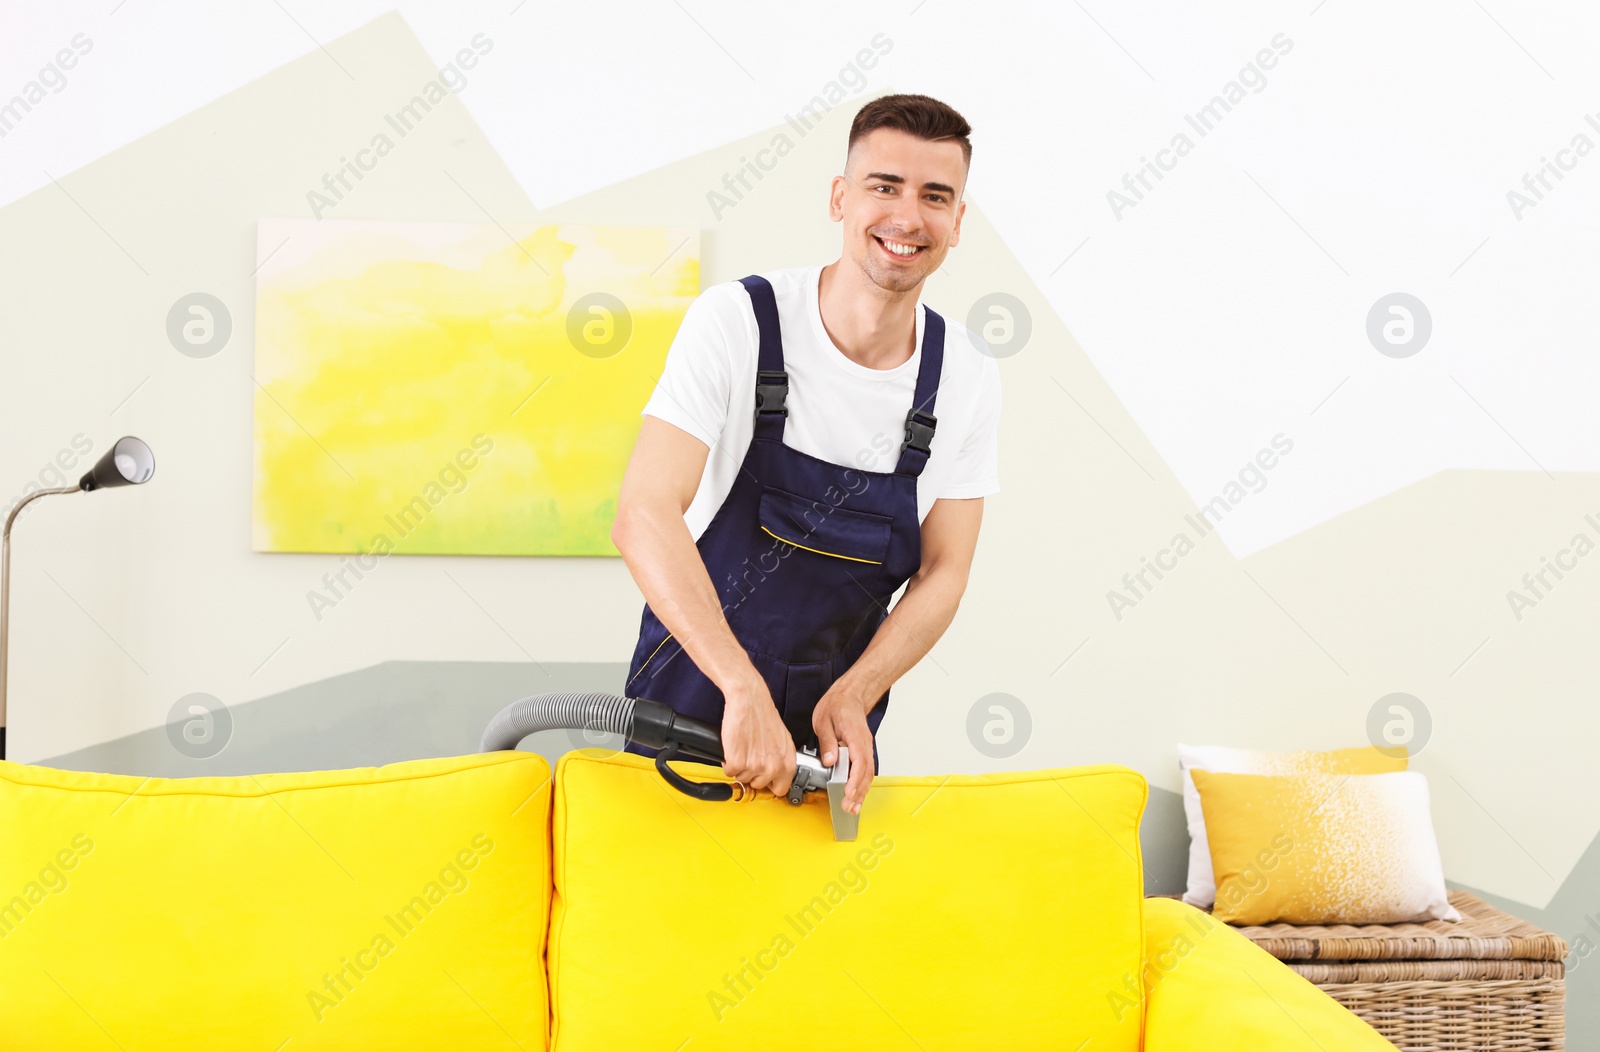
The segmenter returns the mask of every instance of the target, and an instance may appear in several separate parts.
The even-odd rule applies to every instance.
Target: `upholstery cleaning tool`
[[[541,731],[559,729],[597,730],[617,734],[639,746],[660,750],[654,761],[657,770],[670,785],[689,796],[706,801],[746,800],[756,794],[741,783],[699,782],[683,777],[667,765],[667,760],[680,759],[719,765],[725,760],[718,728],[678,713],[667,705],[647,699],[588,692],[554,692],[530,696],[509,705],[491,720],[479,745],[482,752],[513,750],[526,736]],[[795,776],[787,795],[790,804],[799,805],[807,792],[827,792],[835,841],[855,841],[860,815],[844,810],[844,793],[849,774],[849,750],[840,744],[838,762],[832,767],[823,766],[814,748],[803,747],[797,752]]]

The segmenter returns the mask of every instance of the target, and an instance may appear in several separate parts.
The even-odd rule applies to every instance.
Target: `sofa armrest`
[[[1332,1052],[1336,1050],[1380,1050],[1394,1052],[1395,1047],[1365,1022],[1233,928],[1175,899],[1145,899],[1146,968],[1144,978],[1146,1002],[1145,1049],[1149,1052],[1212,1049],[1260,1049]]]

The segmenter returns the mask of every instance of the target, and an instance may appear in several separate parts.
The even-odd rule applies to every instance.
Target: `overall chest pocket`
[[[825,501],[816,501],[770,487],[763,490],[758,505],[758,525],[765,534],[809,552],[864,563],[881,564],[886,557],[891,538],[892,517],[832,505]]]

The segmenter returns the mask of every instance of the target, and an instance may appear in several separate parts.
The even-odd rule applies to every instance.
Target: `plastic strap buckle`
[[[758,371],[756,390],[756,413],[775,413],[786,416],[785,400],[788,388],[786,371]]]
[[[915,449],[925,454],[930,453],[930,444],[935,431],[937,417],[933,414],[914,408],[907,413],[905,446]]]

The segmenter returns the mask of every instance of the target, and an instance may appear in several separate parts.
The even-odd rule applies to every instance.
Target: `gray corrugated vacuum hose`
[[[511,704],[492,719],[482,737],[480,752],[514,750],[525,737],[538,732],[555,729],[592,729],[618,734],[628,739],[632,730],[635,699],[611,694],[594,692],[551,692],[531,696]]]

